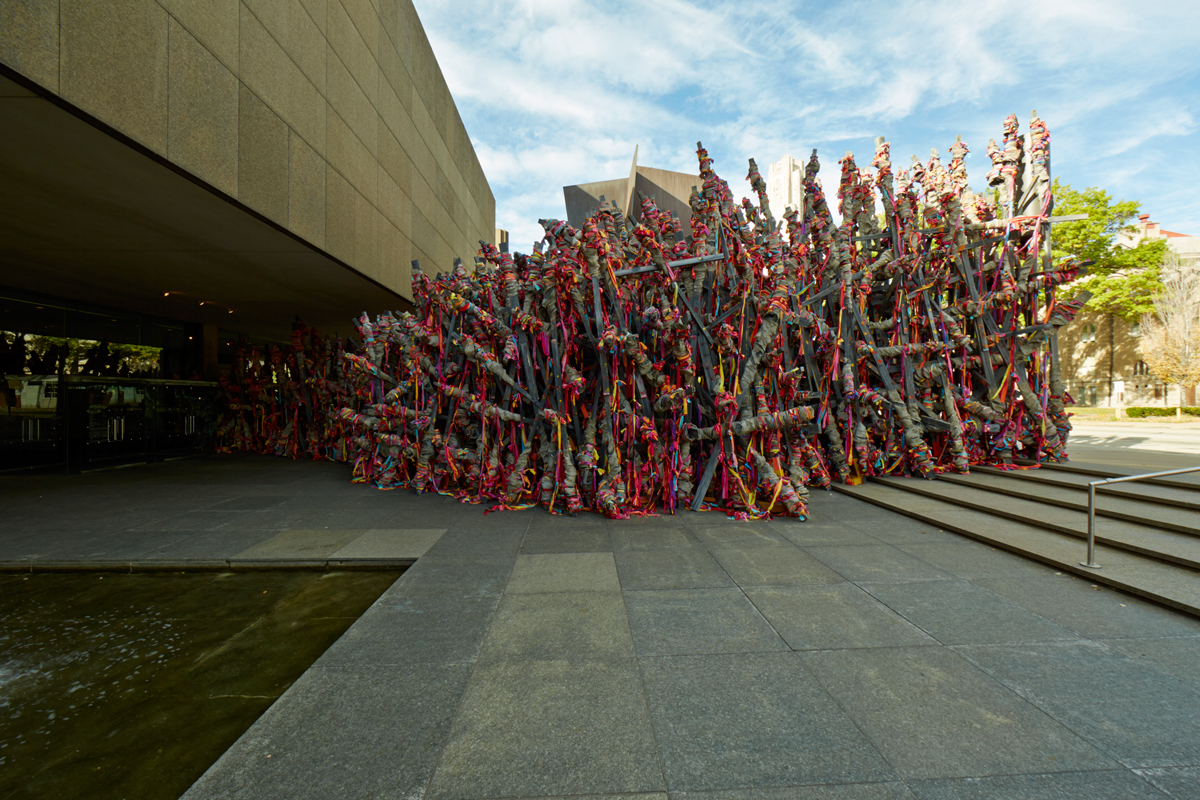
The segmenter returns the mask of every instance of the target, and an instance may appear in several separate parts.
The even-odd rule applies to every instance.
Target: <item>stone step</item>
[[[1087,513],[1087,483],[1072,485],[1055,482],[1009,478],[1006,471],[980,472],[974,470],[968,475],[946,473],[936,476],[939,480]],[[1096,494],[1096,515],[1129,522],[1144,524],[1193,536],[1200,536],[1200,504],[1193,508],[1172,504],[1164,504],[1156,498],[1113,494],[1098,487]],[[1157,491],[1183,494],[1185,490],[1162,487],[1152,487]]]
[[[1087,531],[1086,513],[1001,494],[978,488],[916,478],[873,478],[872,481],[916,495],[922,496],[1079,539],[1086,539]],[[1113,547],[1200,570],[1200,538],[1143,524],[1114,520],[1098,519],[1096,523],[1096,541]]]
[[[1160,504],[1200,511],[1200,485],[1193,488],[1155,484],[1144,481],[1112,484],[1098,488],[1098,497],[1104,495],[1139,500],[1149,500]],[[1033,483],[1079,488],[1086,493],[1087,485],[1090,481],[1109,476],[1050,469],[1029,469],[1001,470],[993,467],[973,466],[970,474],[996,475],[1011,479]]]
[[[936,498],[914,493],[872,480],[859,486],[833,485],[835,490],[867,502],[1044,563],[1062,571],[1085,577],[1091,581],[1166,605],[1200,618],[1200,573],[1187,567],[1142,556],[1124,549],[1097,544],[1095,558],[1101,569],[1090,569],[1080,564],[1086,557],[1086,548],[1077,537],[1057,533],[1032,525],[946,502]]]
[[[1081,475],[1090,475],[1094,478],[1122,477],[1166,470],[1134,469],[1124,468],[1106,464],[1093,464],[1085,462],[1045,462],[1040,465],[1041,469]],[[1147,479],[1138,483],[1196,490],[1200,490],[1200,471],[1193,473],[1167,477]],[[1031,461],[1017,460],[1022,465],[1033,465]],[[1200,468],[1200,458],[1196,465]]]

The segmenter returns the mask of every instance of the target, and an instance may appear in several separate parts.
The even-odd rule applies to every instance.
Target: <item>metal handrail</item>
[[[1088,482],[1087,553],[1087,561],[1080,562],[1081,566],[1096,569],[1102,568],[1095,561],[1095,490],[1097,485],[1104,485],[1170,476],[1200,471],[1200,466],[1188,468],[1153,473],[1096,480]]]

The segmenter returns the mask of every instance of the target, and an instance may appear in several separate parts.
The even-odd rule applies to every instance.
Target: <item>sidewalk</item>
[[[185,798],[533,798],[635,794],[658,798],[997,798],[1079,796],[1120,799],[1200,795],[1200,622],[846,497],[816,491],[809,522],[735,523],[714,512],[613,522],[594,515],[555,518],[540,510],[488,514],[440,496],[374,490],[349,483],[346,467],[253,457],[217,457],[80,477],[0,478],[0,501],[19,522],[0,533],[0,560],[221,560],[266,547],[272,557],[330,558],[354,542],[403,542],[420,560],[190,789]],[[294,532],[340,531],[325,538]],[[288,543],[312,540],[311,552]]]

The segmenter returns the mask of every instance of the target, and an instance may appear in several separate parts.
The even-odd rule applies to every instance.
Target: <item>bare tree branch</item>
[[[1154,299],[1154,313],[1142,316],[1142,336],[1139,348],[1143,359],[1150,371],[1163,381],[1176,384],[1180,387],[1178,407],[1182,408],[1183,388],[1200,383],[1200,271],[1193,266],[1182,264],[1177,254],[1169,250],[1162,266],[1162,290]]]

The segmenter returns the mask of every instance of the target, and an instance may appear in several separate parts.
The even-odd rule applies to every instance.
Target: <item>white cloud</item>
[[[1035,107],[1052,129],[1055,172],[1076,185],[1098,185],[1136,197],[1158,219],[1158,204],[1194,217],[1171,193],[1176,184],[1200,182],[1200,167],[1186,146],[1200,111],[1200,67],[1194,55],[1200,4],[1189,2],[1124,3],[1114,0],[992,0],[969,4],[939,0],[828,3],[767,0],[755,4],[669,0],[644,5],[623,0],[601,4],[572,0],[527,0],[499,4],[480,0],[416,0],[417,8],[496,196],[498,225],[509,229],[519,250],[540,230],[535,219],[563,215],[562,185],[624,176],[635,144],[642,164],[693,172],[695,142],[702,139],[722,176],[743,190],[747,158],[755,157],[762,169],[788,151],[800,158],[819,147],[827,193],[836,185],[836,159],[851,148],[862,166],[870,162],[874,135],[888,136],[896,166],[907,165],[909,153],[943,152],[961,133],[975,152],[968,166],[977,182],[987,170],[986,139],[1000,136],[1003,118],[1012,111],[1024,124]]]

